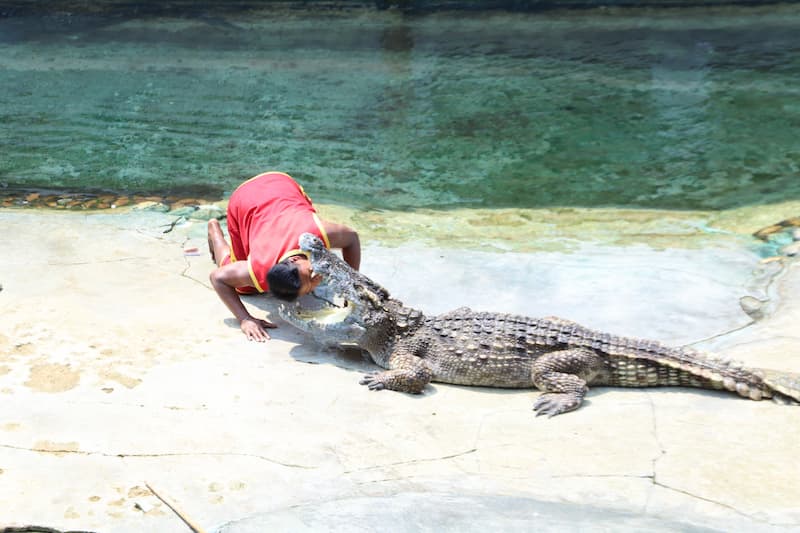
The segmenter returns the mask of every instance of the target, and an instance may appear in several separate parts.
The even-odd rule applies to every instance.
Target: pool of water
[[[147,193],[168,190],[225,196],[242,180],[265,169],[282,169],[298,178],[317,202],[350,206],[367,215],[371,210],[494,208],[524,209],[613,206],[630,208],[716,210],[800,200],[800,147],[796,135],[800,120],[800,5],[779,7],[664,10],[598,10],[528,14],[448,13],[414,16],[364,9],[316,12],[293,10],[195,15],[178,18],[124,18],[108,15],[11,16],[0,20],[0,192],[26,187]]]

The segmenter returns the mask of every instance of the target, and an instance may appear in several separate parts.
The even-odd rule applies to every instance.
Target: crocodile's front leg
[[[532,366],[532,380],[535,386],[543,392],[535,402],[534,409],[538,415],[546,415],[550,417],[577,409],[581,404],[588,389],[586,380],[591,380],[598,374],[605,372],[605,360],[590,349],[584,348],[575,348],[552,352],[539,356]]]
[[[359,383],[365,385],[371,390],[381,390],[385,389],[416,394],[421,393],[425,386],[431,381],[432,371],[426,362],[415,354],[413,350],[399,345],[388,359],[388,370],[367,375]]]

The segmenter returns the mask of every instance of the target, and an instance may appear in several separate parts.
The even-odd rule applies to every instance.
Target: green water
[[[24,186],[121,191],[210,190],[224,195],[244,179],[266,169],[282,169],[302,181],[315,200],[360,208],[456,207],[513,208],[613,206],[709,210],[800,199],[800,6],[755,9],[586,11],[539,14],[445,14],[411,17],[385,11],[351,10],[312,14],[298,10],[183,18],[122,19],[99,16],[8,17],[0,20],[0,189]]]

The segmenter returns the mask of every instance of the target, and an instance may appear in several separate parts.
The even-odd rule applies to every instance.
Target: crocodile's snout
[[[316,236],[310,233],[303,233],[299,239],[299,243],[300,249],[306,252],[318,252],[325,249],[324,242]]]

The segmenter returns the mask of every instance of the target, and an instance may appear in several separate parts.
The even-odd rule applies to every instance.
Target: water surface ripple
[[[800,121],[800,6],[773,7],[769,9],[618,10],[533,14],[440,14],[417,17],[366,10],[335,11],[322,14],[296,11],[125,20],[98,16],[8,17],[0,22],[0,187],[58,187],[136,192],[203,187],[228,193],[239,181],[264,169],[283,169],[303,182],[316,200],[362,208],[457,207],[512,208],[621,206],[676,209],[716,209],[800,199],[798,126]]]

